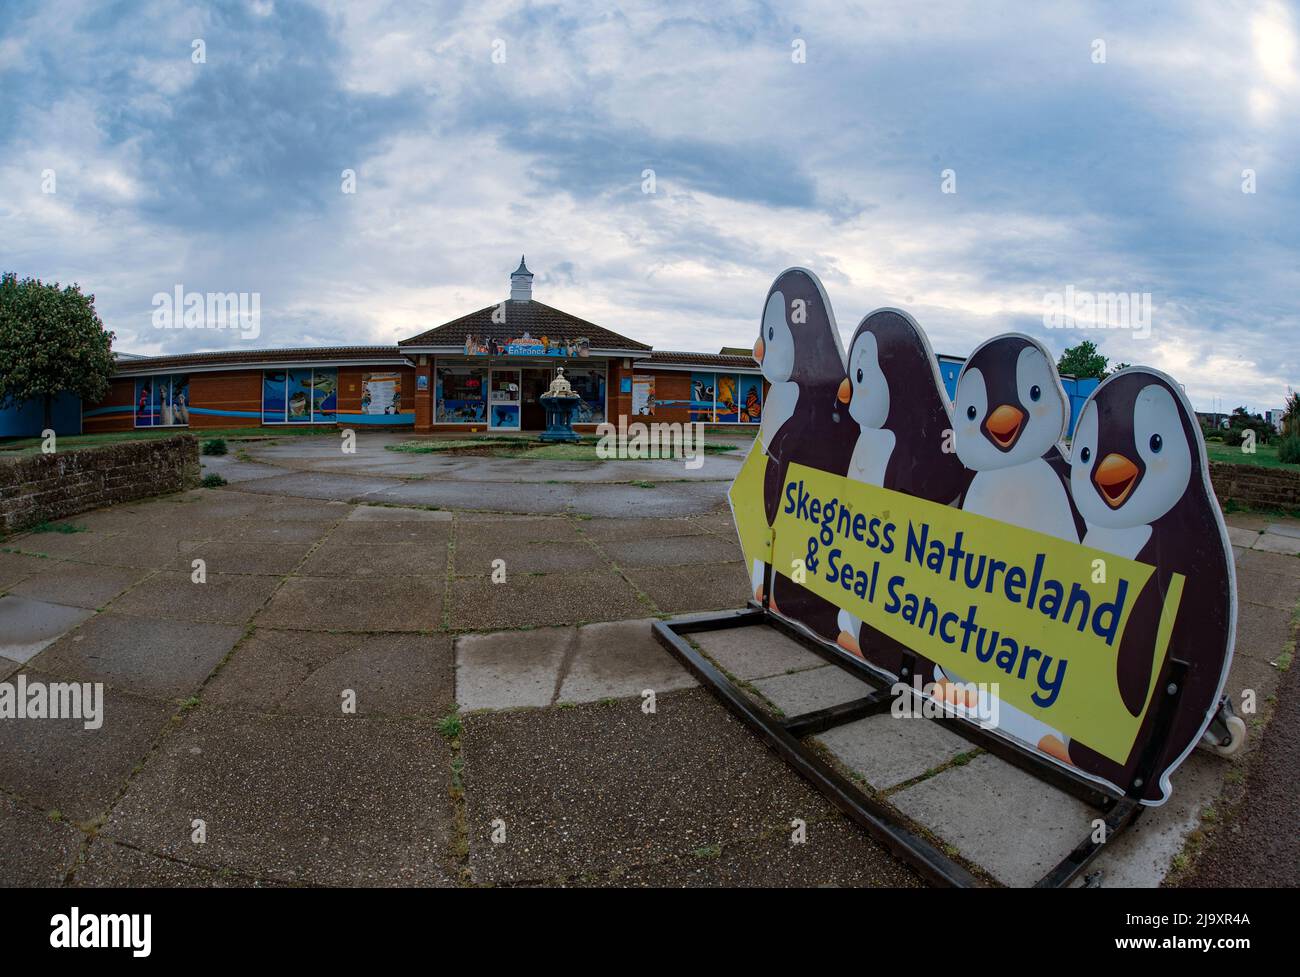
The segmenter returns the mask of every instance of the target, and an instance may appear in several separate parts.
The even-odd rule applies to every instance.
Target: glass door
[[[490,428],[496,430],[520,430],[521,399],[521,384],[520,369],[501,369],[493,368],[491,372],[489,409],[490,413]]]

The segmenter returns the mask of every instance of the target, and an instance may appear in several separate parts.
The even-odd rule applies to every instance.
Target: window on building
[[[569,382],[574,392],[583,400],[573,418],[573,423],[592,424],[605,422],[606,416],[606,370],[604,366],[565,366],[564,376]]]
[[[436,423],[483,423],[486,419],[488,370],[482,367],[456,366],[452,367],[438,367],[436,371],[435,417]]]
[[[183,427],[189,424],[189,379],[186,374],[160,375],[137,378],[135,384],[135,402],[134,415],[136,427]]]
[[[520,425],[520,404],[521,382],[520,371],[516,369],[492,369],[491,374],[490,401],[490,426],[495,429],[518,429]]]
[[[263,371],[262,421],[266,424],[295,423],[332,423],[337,419],[337,368],[299,368],[295,369]]]

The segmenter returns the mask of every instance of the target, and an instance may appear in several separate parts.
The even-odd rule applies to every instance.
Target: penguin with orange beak
[[[956,452],[962,463],[974,473],[961,502],[962,509],[1078,543],[1083,527],[1073,506],[1068,488],[1069,468],[1060,445],[1069,423],[1069,402],[1049,353],[1036,340],[1021,334],[1005,334],[982,343],[966,361],[958,377],[954,434]]]
[[[765,517],[770,526],[777,516],[789,466],[794,462],[836,474],[845,472],[854,442],[837,429],[849,422],[845,408],[848,398],[844,353],[831,305],[819,280],[812,272],[794,267],[779,275],[768,292],[754,355],[769,386],[764,402],[759,434],[754,450],[761,450],[768,458],[764,478]],[[777,567],[771,600],[772,610],[800,623],[832,642],[838,634],[835,606],[796,584],[786,574],[787,568]],[[757,560],[751,570],[755,599],[762,599],[764,565]]]
[[[1119,694],[1132,715],[1141,716],[1151,690],[1168,686],[1169,658],[1178,657],[1188,663],[1174,718],[1152,775],[1142,787],[1141,799],[1159,804],[1169,793],[1168,774],[1200,740],[1216,710],[1231,662],[1235,629],[1235,577],[1231,548],[1209,478],[1203,442],[1194,414],[1178,384],[1154,369],[1137,367],[1123,370],[1100,383],[1082,409],[1072,444],[1071,482],[1074,498],[1087,526],[1084,545],[1154,566],[1154,571],[1134,603],[1118,647],[1115,678]],[[1155,710],[1150,708],[1126,764],[1112,762],[1077,740],[1069,742],[1069,758],[1080,770],[1128,789],[1147,738],[1164,732],[1152,729]],[[1183,590],[1163,666],[1153,682],[1154,652],[1164,601],[1174,574],[1183,575]],[[1242,720],[1230,715],[1226,723],[1235,738],[1246,734]]]
[[[883,487],[947,506],[961,497],[969,473],[951,450],[944,450],[947,433],[953,429],[953,418],[937,363],[925,334],[910,315],[897,309],[880,309],[862,319],[848,348],[848,413],[858,426],[858,436],[846,475],[851,480]],[[868,627],[847,611],[839,612],[839,646],[897,676],[904,654],[912,654],[888,636]]]
[[[1020,334],[1003,334],[979,345],[964,364],[957,381],[954,426],[955,447],[958,458],[973,474],[959,505],[964,510],[1077,543],[1084,529],[1071,499],[1068,485],[1070,470],[1061,446],[1070,417],[1069,402],[1049,352],[1033,338]],[[998,730],[1064,763],[1068,763],[1064,734],[1004,701],[997,706]],[[990,714],[990,703],[973,701],[962,692],[961,677],[936,667],[935,677],[945,696],[958,710],[974,709],[974,717]]]

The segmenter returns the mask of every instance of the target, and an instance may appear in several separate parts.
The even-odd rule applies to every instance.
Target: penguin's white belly
[[[1041,458],[1022,465],[977,473],[970,484],[962,509],[1074,542],[1078,542],[1078,536],[1064,485],[1054,470]]]
[[[1084,545],[1134,560],[1150,538],[1152,531],[1150,525],[1143,525],[1114,529],[1095,526],[1089,524],[1083,541]]]
[[[888,430],[867,428],[862,430],[856,443],[847,474],[850,479],[872,485],[883,486],[885,474],[894,448],[896,439],[894,433]]]
[[[765,399],[760,427],[760,437],[764,452],[769,451],[771,441],[781,426],[793,417],[796,410],[799,394],[798,385],[793,382],[787,381],[772,384]]]

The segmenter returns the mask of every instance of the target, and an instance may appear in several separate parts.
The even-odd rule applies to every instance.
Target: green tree
[[[64,287],[30,278],[19,280],[14,272],[0,275],[0,409],[38,398],[43,404],[43,427],[52,428],[54,397],[64,391],[75,393],[85,402],[96,403],[107,394],[115,363],[111,350],[114,333],[106,331],[94,307],[94,295],[84,295],[77,284]]]
[[[1100,354],[1092,341],[1084,340],[1076,346],[1066,348],[1058,362],[1058,372],[1062,375],[1071,375],[1077,378],[1105,378],[1107,371],[1108,359]]]

